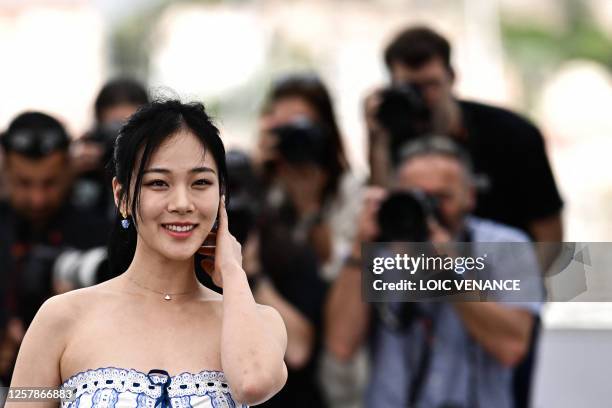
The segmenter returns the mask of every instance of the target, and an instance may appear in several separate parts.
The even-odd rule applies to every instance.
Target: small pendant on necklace
[[[164,298],[166,300],[171,300],[171,296],[168,294],[166,294]]]

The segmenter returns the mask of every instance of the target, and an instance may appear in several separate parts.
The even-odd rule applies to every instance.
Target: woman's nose
[[[176,187],[172,195],[167,209],[171,212],[175,212],[184,213],[193,211],[194,207],[193,203],[189,194],[186,188],[182,187]]]

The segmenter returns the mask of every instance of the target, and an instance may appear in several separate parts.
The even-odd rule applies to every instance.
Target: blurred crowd
[[[390,80],[371,92],[363,102],[363,125],[367,127],[369,178],[356,177],[345,154],[348,137],[341,132],[327,86],[315,72],[293,72],[274,80],[260,111],[254,151],[228,150],[230,230],[242,244],[245,269],[256,301],[277,308],[284,320],[288,333],[286,360],[290,377],[283,391],[262,406],[277,407],[528,407],[540,321],[541,301],[509,304],[496,302],[375,305],[363,302],[361,292],[361,243],[398,241],[467,242],[554,242],[562,240],[561,212],[563,203],[554,180],[541,133],[533,123],[508,110],[457,98],[453,91],[454,76],[449,42],[429,27],[407,27],[385,46],[383,56]],[[122,123],[150,98],[146,85],[129,78],[117,78],[106,83],[95,100],[92,130],[83,135],[69,135],[58,119],[39,111],[22,112],[1,130],[0,235],[0,384],[8,385],[21,339],[41,304],[51,296],[104,281],[114,276],[108,269],[106,241],[116,215],[107,164]],[[544,270],[555,254],[539,251],[536,260]],[[196,262],[196,273],[203,284],[217,289]],[[511,280],[513,266],[499,265],[497,275]]]

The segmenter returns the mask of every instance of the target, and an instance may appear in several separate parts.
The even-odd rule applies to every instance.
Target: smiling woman
[[[184,104],[178,101],[152,102],[134,114],[122,129],[115,145],[113,190],[118,211],[110,249],[111,263],[118,276],[101,284],[53,297],[42,306],[24,338],[11,383],[11,387],[76,387],[76,399],[62,404],[66,407],[108,406],[117,408],[131,406],[155,406],[232,407],[263,402],[280,390],[286,381],[287,370],[283,361],[286,345],[286,329],[276,310],[255,304],[243,269],[240,245],[229,232],[225,201],[226,168],[224,148],[217,130],[200,104]],[[199,284],[195,276],[194,257],[198,252],[205,256],[204,268],[224,291],[223,297]]]
[[[192,257],[213,227],[219,206],[221,191],[225,182],[225,165],[223,160],[218,160],[220,169],[218,177],[217,162],[214,157],[219,155],[218,146],[208,143],[208,153],[200,139],[191,130],[179,128],[175,134],[161,142],[155,153],[148,160],[144,157],[137,157],[137,162],[144,164],[142,172],[129,180],[114,179],[113,184],[117,204],[125,218],[132,221],[140,237],[136,245],[136,253],[142,253],[149,257],[161,257],[171,259],[188,259]],[[139,198],[129,205],[122,186],[132,184],[137,188]]]

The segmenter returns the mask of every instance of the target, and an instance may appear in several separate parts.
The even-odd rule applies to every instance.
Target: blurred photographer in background
[[[369,339],[372,359],[370,384],[365,397],[367,407],[508,407],[516,406],[512,382],[514,366],[521,362],[529,348],[533,324],[542,305],[538,302],[506,304],[490,302],[422,303],[387,303],[376,309],[363,302],[361,295],[361,243],[374,241],[485,242],[529,242],[528,237],[517,229],[469,215],[475,206],[475,192],[469,159],[450,139],[432,135],[409,142],[400,153],[394,193],[388,195],[380,186],[368,190],[359,224],[359,236],[355,241],[352,254],[331,290],[326,309],[326,346],[340,359],[350,359],[362,343]],[[531,270],[536,277],[539,271],[535,254],[530,254],[521,262],[513,259],[491,265],[497,278],[510,279],[519,271]],[[424,193],[428,199],[424,201],[414,190]]]
[[[338,274],[343,258],[349,251],[355,232],[354,220],[359,212],[358,199],[363,184],[351,172],[343,147],[342,139],[329,92],[319,77],[314,74],[304,73],[285,76],[274,82],[266,104],[267,109],[258,147],[266,178],[270,187],[267,202],[272,207],[280,208],[285,207],[291,209],[293,220],[293,237],[300,241],[308,241],[316,251],[322,269],[321,276],[327,281],[333,280]]]
[[[468,152],[474,165],[478,197],[473,214],[522,229],[535,241],[560,241],[562,237],[561,211],[562,203],[546,154],[543,137],[538,129],[527,120],[507,110],[483,104],[456,99],[452,89],[456,74],[451,64],[451,46],[445,38],[427,27],[410,27],[399,33],[385,49],[384,58],[391,80],[391,86],[370,94],[365,103],[365,113],[370,145],[371,180],[375,185],[389,186],[392,174],[398,163],[398,155],[402,145],[418,136],[433,133],[448,135]]]
[[[54,293],[65,290],[56,285],[53,278],[54,273],[64,274],[66,270],[58,265],[58,260],[65,251],[77,250],[81,256],[84,250],[104,245],[106,240],[106,223],[93,214],[77,209],[67,201],[71,186],[72,176],[69,148],[70,138],[59,121],[48,115],[38,112],[26,112],[15,118],[10,124],[6,132],[0,136],[0,142],[5,159],[3,170],[7,188],[7,200],[0,203],[0,274],[7,294],[1,307],[6,310],[8,319],[7,335],[2,345],[0,375],[4,383],[9,378],[15,355],[24,332],[41,304]]]
[[[322,307],[326,290],[326,282],[334,279],[339,271],[344,257],[349,253],[355,230],[354,223],[361,184],[351,173],[345,155],[330,96],[325,86],[317,76],[310,74],[293,74],[275,81],[267,99],[260,124],[260,137],[256,156],[259,170],[263,174],[266,187],[262,215],[255,238],[248,243],[245,252],[254,253],[257,261],[244,268],[255,283],[254,294],[258,302],[274,306],[283,316],[288,330],[287,365],[290,371],[289,379],[284,389],[265,406],[326,406],[317,373],[321,347]],[[255,241],[256,249],[251,249]]]
[[[74,186],[71,201],[76,206],[94,211],[112,220],[114,216],[114,205],[111,192],[111,184],[107,175],[106,166],[111,156],[115,140],[122,124],[141,106],[149,101],[148,93],[142,84],[135,80],[128,78],[117,78],[106,83],[97,95],[94,106],[95,110],[95,123],[92,129],[80,138],[74,141],[71,147],[71,153],[74,169],[77,176]]]

